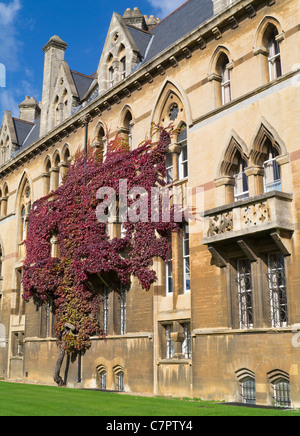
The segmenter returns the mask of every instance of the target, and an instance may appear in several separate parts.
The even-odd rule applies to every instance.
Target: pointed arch
[[[214,52],[210,61],[209,67],[208,76],[209,81],[213,83],[215,90],[214,89],[216,105],[219,106],[227,104],[231,102],[232,98],[232,93],[231,72],[233,68],[234,64],[230,51],[224,46],[218,46]]]
[[[108,129],[104,122],[100,121],[99,121],[96,126],[93,133],[92,148],[97,149],[99,158],[100,158],[103,163],[103,161],[107,150],[108,134]]]
[[[260,23],[255,33],[253,42],[253,46],[254,50],[265,49],[267,49],[267,45],[265,44],[264,37],[269,27],[275,27],[279,35],[283,38],[285,33],[281,24],[279,20],[273,16],[265,16]]]
[[[65,143],[62,149],[61,154],[61,158],[63,163],[69,165],[70,159],[71,159],[71,155],[70,148],[68,143]]]
[[[241,381],[246,378],[251,377],[251,378],[255,378],[255,373],[252,371],[246,368],[242,368],[235,372],[236,375],[239,381]]]
[[[102,140],[102,138],[107,136],[107,127],[104,122],[100,121],[99,121],[94,129],[93,134],[93,144],[96,143],[100,143]]]
[[[42,176],[44,184],[44,195],[48,195],[50,191],[50,186],[51,168],[51,159],[49,155],[48,154],[44,161],[43,167],[43,171]]]
[[[249,164],[249,152],[246,144],[234,130],[232,129],[229,140],[222,154],[221,159],[218,165],[217,174],[215,181],[216,187],[222,187],[225,202],[229,203],[249,197],[249,186],[248,179],[245,172],[246,169]]]
[[[17,192],[16,201],[16,206],[15,211],[17,218],[17,243],[23,243],[26,238],[27,233],[28,221],[29,216],[31,208],[32,202],[33,197],[32,184],[31,180],[26,170],[25,169],[21,178]]]
[[[129,105],[125,105],[122,110],[120,115],[119,122],[119,133],[121,133],[124,141],[128,146],[129,150],[131,150],[133,146],[133,128],[135,123],[133,115],[133,111]]]
[[[171,94],[172,95],[176,96],[182,104],[182,108],[184,112],[184,116],[186,123],[188,126],[192,124],[192,116],[191,107],[188,98],[186,94],[182,88],[177,82],[172,79],[168,77],[165,80],[157,96],[153,107],[152,112],[150,119],[150,127],[149,131],[151,132],[151,127],[153,122],[157,124],[161,121],[161,117],[167,102],[170,98]]]
[[[5,195],[7,198],[9,194],[8,185],[6,181],[3,186],[2,192],[4,197]]]
[[[47,155],[44,161],[43,166],[43,173],[47,173],[47,175],[50,171],[51,167],[51,159],[49,155]]]
[[[52,156],[52,167],[54,168],[58,168],[58,166],[61,161],[60,153],[58,149],[56,149]]]
[[[287,150],[286,145],[272,125],[263,117],[254,135],[251,143],[250,152],[249,156],[251,164],[256,165],[262,165],[266,156],[267,152],[267,147],[271,144],[278,156],[287,154]]]
[[[16,200],[15,205],[15,211],[17,214],[17,208],[19,207],[21,200],[22,195],[27,185],[30,187],[30,195],[32,200],[34,198],[33,193],[33,186],[32,181],[28,173],[27,169],[25,169],[22,174],[17,190]]]
[[[248,165],[249,159],[249,152],[246,144],[236,132],[232,130],[229,141],[228,141],[227,145],[224,150],[220,161],[218,167],[217,174],[217,178],[224,176],[231,176],[234,172],[234,167],[237,163],[239,155]]]
[[[119,126],[123,126],[125,121],[125,119],[129,112],[131,115],[132,119],[134,119],[133,116],[133,111],[130,105],[126,104],[122,109],[120,113],[118,125],[119,123]]]
[[[217,67],[220,57],[225,56],[228,58],[228,59],[229,64],[234,62],[231,54],[231,50],[229,50],[226,46],[220,45],[215,49],[215,50],[211,58],[209,65],[208,75],[210,76],[212,74],[217,73]]]

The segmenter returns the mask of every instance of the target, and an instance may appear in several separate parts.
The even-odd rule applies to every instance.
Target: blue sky
[[[0,69],[0,125],[5,110],[10,110],[15,117],[19,116],[18,104],[24,100],[26,95],[33,96],[40,102],[41,97],[44,54],[42,48],[53,35],[58,35],[69,45],[65,55],[71,69],[87,74],[91,74],[96,71],[111,18],[114,11],[122,15],[127,8],[138,7],[145,16],[153,14],[162,19],[186,1],[184,0],[116,0],[110,2],[106,0],[40,0],[0,0],[0,63],[5,66],[6,75],[5,88],[3,84],[3,76]]]

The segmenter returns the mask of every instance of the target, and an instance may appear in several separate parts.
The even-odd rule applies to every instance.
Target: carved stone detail
[[[229,232],[233,230],[233,216],[232,212],[229,212],[222,214],[211,217],[209,221],[209,226],[208,235],[209,237],[227,232]]]
[[[261,202],[254,204],[250,205],[241,209],[241,215],[242,227],[245,227],[261,225],[267,222],[271,221],[271,213],[270,208],[267,202]]]

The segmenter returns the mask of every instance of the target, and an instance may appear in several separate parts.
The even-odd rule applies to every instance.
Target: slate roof
[[[127,25],[127,27],[136,44],[143,59],[145,58],[146,51],[150,43],[152,38],[152,34],[149,32],[144,31],[130,25]]]
[[[29,133],[32,129],[34,125],[33,123],[27,122],[19,119],[13,118],[13,122],[15,129],[17,140],[18,145],[22,145]]]
[[[141,55],[143,56],[142,64],[147,62],[182,38],[190,33],[214,15],[213,4],[212,0],[188,0],[188,1],[155,26],[150,32],[152,36],[148,35],[146,32],[136,29],[134,33],[131,26],[127,26],[135,41],[138,47],[142,47]],[[149,43],[145,50],[145,44],[148,38]]]
[[[93,77],[82,74],[71,70],[71,72],[80,100],[81,100],[89,89],[94,79]]]
[[[15,154],[15,155],[38,140],[40,136],[40,117],[38,117],[33,124],[19,119],[13,118],[13,121],[15,128],[19,148]]]
[[[182,38],[190,33],[214,15],[212,0],[189,0],[155,26],[151,31],[144,31],[128,24],[127,27],[137,46],[141,56],[141,63],[136,67],[138,68],[149,61]],[[19,149],[15,154],[19,153],[24,149],[39,139],[40,135],[40,117],[32,123],[13,118]],[[81,101],[89,90],[95,78],[94,76],[89,76],[70,70],[76,87],[80,101]],[[92,100],[98,96],[97,89],[89,98]]]

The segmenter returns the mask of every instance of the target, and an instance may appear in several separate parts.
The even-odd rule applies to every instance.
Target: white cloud
[[[21,44],[20,40],[18,39],[17,26],[17,19],[18,13],[21,8],[21,0],[12,0],[4,2],[0,0],[0,64],[3,64],[6,72],[6,86],[8,86],[9,79],[13,71],[17,71],[19,66],[19,52]],[[5,110],[10,110],[14,116],[18,116],[18,104],[16,100],[15,90],[2,87],[0,89],[0,124]]]
[[[21,9],[21,5],[20,0],[14,0],[9,4],[5,4],[1,2],[0,3],[0,21],[1,25],[8,26],[12,24],[15,18],[17,12]]]
[[[8,110],[12,112],[12,116],[17,117],[18,117],[19,113],[18,103],[16,100],[14,95],[12,91],[8,90],[9,89],[0,88],[0,126],[2,121],[5,109],[6,110]]]
[[[185,3],[186,0],[148,0],[148,1],[158,12],[158,14],[161,14],[159,18],[163,19],[164,18],[179,7],[180,6]]]
[[[20,0],[13,0],[7,4],[0,1],[0,30],[1,28],[0,37],[0,63],[3,63],[7,69],[15,70],[18,64],[18,59],[17,59],[20,43],[17,38],[17,31],[16,20],[18,12],[21,8],[21,4]]]

